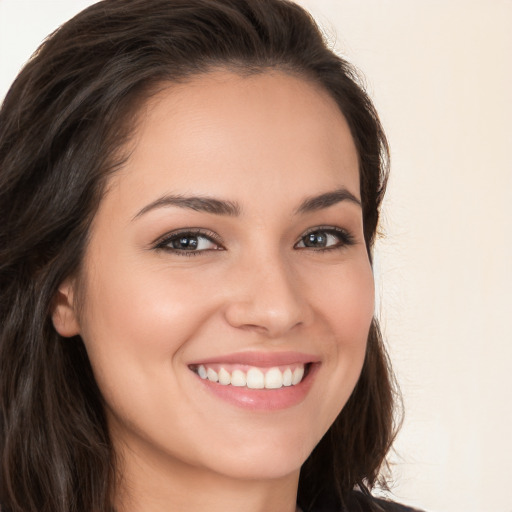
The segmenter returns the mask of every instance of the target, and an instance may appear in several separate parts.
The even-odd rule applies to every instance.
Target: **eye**
[[[215,239],[216,234],[199,230],[197,231],[181,231],[165,235],[161,240],[156,242],[155,248],[188,255],[192,255],[192,253],[200,253],[205,251],[218,250],[222,250],[223,249]]]
[[[295,248],[306,249],[327,250],[336,249],[348,246],[353,245],[355,241],[353,236],[345,230],[340,228],[330,227],[320,228],[315,228],[307,233],[296,243]]]

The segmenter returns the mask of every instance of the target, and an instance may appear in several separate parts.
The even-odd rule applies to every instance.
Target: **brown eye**
[[[179,238],[171,240],[169,244],[173,249],[190,250],[197,250],[200,245],[200,241],[198,236],[180,236]]]
[[[178,253],[190,253],[194,252],[199,253],[205,251],[222,249],[222,247],[212,239],[212,237],[202,233],[190,232],[179,232],[165,237],[165,238],[156,245],[156,248],[170,251]]]
[[[323,232],[316,232],[306,235],[302,240],[305,247],[310,247],[314,248],[321,247],[326,247],[329,243],[331,238],[336,238],[331,235],[329,235]]]

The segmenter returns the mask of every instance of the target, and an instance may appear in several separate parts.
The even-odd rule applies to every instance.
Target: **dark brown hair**
[[[102,401],[81,339],[64,340],[56,333],[50,320],[52,301],[62,280],[77,273],[87,244],[88,229],[100,201],[106,178],[122,164],[122,149],[130,135],[138,105],[162,82],[183,82],[189,77],[221,67],[245,74],[275,69],[300,76],[323,87],[335,100],[349,124],[358,151],[365,240],[371,256],[387,174],[387,143],[376,113],[350,65],[330,51],[312,18],[301,7],[283,0],[104,0],[84,10],[49,37],[32,57],[9,90],[0,112],[0,501],[5,512],[108,512],[116,477],[115,457],[107,428]],[[369,489],[375,484],[393,436],[393,389],[391,375],[376,320],[369,331],[367,354],[361,376],[346,406],[301,469],[298,502],[307,511],[318,497],[330,491],[340,503],[348,501],[354,488]]]

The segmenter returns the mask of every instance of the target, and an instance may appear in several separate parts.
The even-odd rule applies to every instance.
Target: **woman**
[[[14,82],[0,113],[0,348],[2,412],[1,504],[6,511],[244,510],[249,511],[406,510],[401,506],[373,499],[370,494],[393,438],[393,383],[373,311],[371,255],[386,179],[387,145],[379,120],[350,65],[329,51],[312,19],[296,4],[275,0],[108,0],[95,4],[64,25],[45,42]]]

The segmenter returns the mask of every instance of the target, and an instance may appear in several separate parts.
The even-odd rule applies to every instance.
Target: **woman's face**
[[[272,479],[295,473],[338,415],[356,384],[364,360],[366,340],[373,312],[374,282],[363,237],[357,154],[347,123],[329,95],[307,81],[277,72],[244,77],[221,71],[195,78],[187,84],[170,86],[149,100],[139,115],[137,130],[124,168],[112,177],[92,227],[82,276],[84,303],[79,317],[68,321],[68,332],[62,323],[66,317],[58,312],[53,317],[57,329],[70,334],[69,321],[82,337],[106,405],[108,423],[117,449],[123,452],[125,466],[158,468],[183,473],[192,470],[245,479]],[[72,301],[73,286],[60,289]]]

